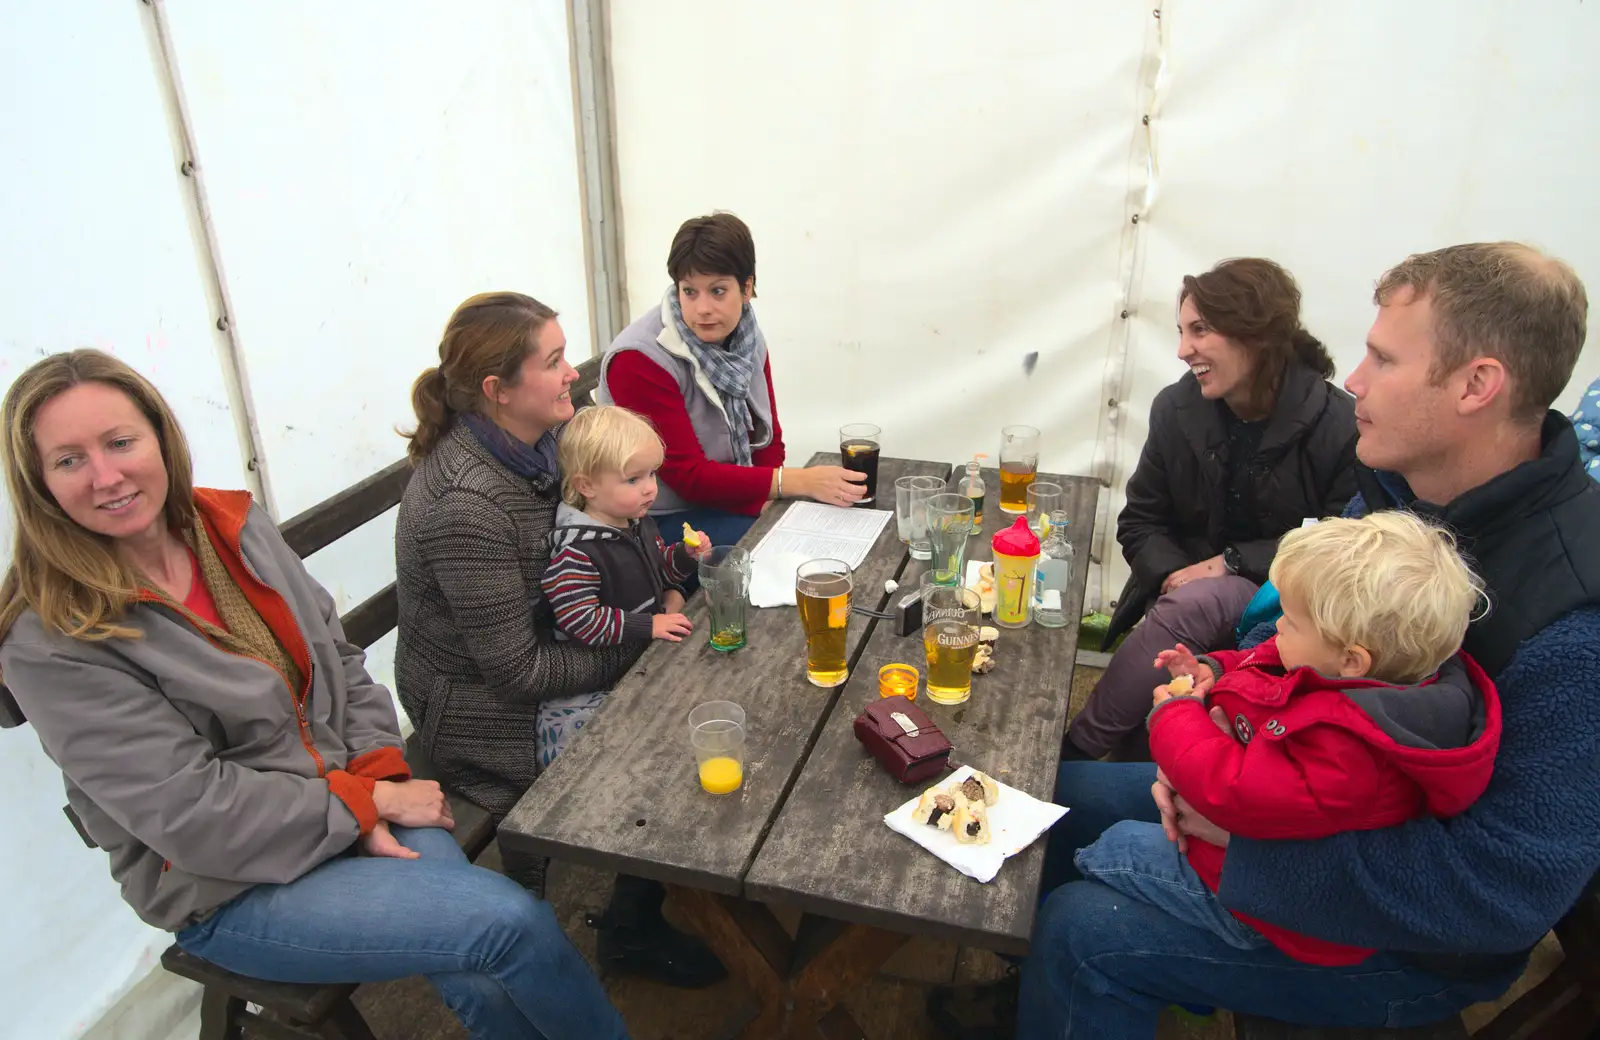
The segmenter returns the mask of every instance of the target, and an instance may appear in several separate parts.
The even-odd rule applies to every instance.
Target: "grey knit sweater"
[[[553,481],[536,483],[509,472],[458,422],[416,470],[400,504],[396,525],[396,556],[399,611],[396,680],[399,695],[446,787],[497,815],[507,812],[537,776],[536,721],[539,700],[611,688],[646,647],[589,648],[554,641],[553,615],[541,596],[539,579],[546,566],[559,492]]]

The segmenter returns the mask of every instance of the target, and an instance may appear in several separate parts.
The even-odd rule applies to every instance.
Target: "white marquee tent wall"
[[[717,207],[740,213],[755,229],[761,312],[792,455],[827,447],[840,421],[872,420],[885,428],[885,451],[949,460],[996,449],[1000,424],[1026,421],[1044,430],[1046,469],[1099,475],[1117,493],[1137,459],[1155,392],[1178,377],[1174,305],[1181,278],[1231,255],[1266,255],[1286,265],[1303,285],[1306,325],[1330,346],[1342,378],[1361,358],[1376,276],[1409,253],[1467,240],[1530,240],[1600,278],[1600,196],[1586,185],[1600,155],[1592,119],[1600,88],[1600,12],[1579,3],[1280,4],[1265,0],[1141,3],[786,2],[732,7],[712,0],[640,1],[613,7],[618,152],[630,300],[634,314],[660,297],[669,238],[682,218]],[[1103,496],[1092,585],[1113,598],[1127,574],[1112,537],[1120,493]],[[715,71],[672,77],[672,56],[716,52]],[[1600,370],[1591,344],[1563,406]],[[1026,378],[1022,360],[1037,351],[1037,368]]]
[[[1344,376],[1360,357],[1375,277],[1407,253],[1465,240],[1516,238],[1544,246],[1600,286],[1600,198],[1586,183],[1600,162],[1594,107],[1600,96],[1600,9],[1576,1],[1283,4],[1259,0],[1149,0],[1145,3],[786,0],[740,5],[694,0],[610,0],[611,64],[627,307],[634,315],[660,299],[669,237],[682,219],[720,207],[741,214],[757,234],[760,302],[792,458],[830,446],[841,421],[880,422],[888,452],[953,460],[996,449],[998,425],[1029,421],[1044,429],[1046,468],[1099,475],[1105,483],[1090,587],[1103,605],[1124,578],[1111,529],[1155,392],[1177,377],[1173,303],[1180,278],[1233,254],[1279,259],[1301,280],[1307,326],[1329,344]],[[559,0],[241,5],[172,0],[47,4],[0,2],[0,63],[8,84],[0,125],[11,161],[1,164],[0,385],[39,355],[76,345],[102,345],[135,363],[169,393],[194,442],[202,482],[263,488],[284,518],[399,456],[409,388],[455,302],[491,286],[526,290],[557,306],[577,357],[592,339],[586,243],[567,5]],[[62,817],[60,779],[27,729],[0,734],[2,884],[11,893],[0,971],[8,1004],[0,1038],[164,1037],[193,995],[145,979],[165,940],[123,908],[99,854],[83,848]],[[311,563],[347,607],[379,588],[392,561],[389,517]],[[203,224],[179,162],[196,157],[210,213]],[[1560,407],[1600,371],[1592,345]],[[373,665],[386,678],[390,649],[380,644]],[[225,290],[230,330],[217,330]],[[599,0],[569,0],[592,17]]]

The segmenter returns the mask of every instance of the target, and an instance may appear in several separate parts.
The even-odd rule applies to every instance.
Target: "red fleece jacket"
[[[1425,815],[1450,816],[1465,810],[1487,787],[1500,739],[1501,713],[1495,685],[1471,657],[1458,653],[1434,677],[1408,688],[1369,679],[1329,678],[1307,667],[1284,672],[1274,638],[1249,651],[1211,654],[1222,672],[1205,701],[1193,696],[1172,698],[1152,711],[1149,722],[1152,756],[1178,792],[1203,816],[1230,833],[1253,839],[1316,839],[1347,831],[1385,828]],[[1290,957],[1317,965],[1347,965],[1362,962],[1375,951],[1308,937],[1241,914],[1235,914]],[[1225,849],[1191,838],[1187,857],[1201,878],[1215,893],[1224,871]],[[1221,732],[1208,715],[1208,707],[1221,707],[1232,724],[1232,733]]]
[[[678,386],[672,375],[641,352],[626,350],[612,358],[607,369],[607,386],[614,402],[650,419],[665,444],[665,458],[658,475],[673,491],[690,503],[750,516],[758,515],[770,496],[773,470],[784,465],[785,451],[768,358],[762,372],[771,404],[772,438],[769,444],[753,451],[750,467],[708,460],[696,434]]]

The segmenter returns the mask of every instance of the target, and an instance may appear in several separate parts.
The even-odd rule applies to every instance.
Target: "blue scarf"
[[[539,493],[546,494],[559,484],[559,465],[557,459],[556,437],[553,431],[546,432],[536,444],[529,445],[516,438],[488,418],[475,412],[461,414],[461,420],[482,446],[499,462],[513,473],[530,481]]]
[[[729,423],[736,465],[750,466],[752,461],[751,436],[754,423],[748,402],[751,384],[757,372],[755,357],[759,348],[764,348],[764,339],[748,301],[743,306],[740,321],[722,344],[706,344],[695,336],[684,320],[676,286],[667,290],[667,298],[677,332],[719,396]]]

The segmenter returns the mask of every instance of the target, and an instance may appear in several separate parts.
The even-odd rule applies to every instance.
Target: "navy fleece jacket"
[[[1531,947],[1573,906],[1600,866],[1600,710],[1600,607],[1573,610],[1525,641],[1496,679],[1502,700],[1503,732],[1493,777],[1481,798],[1461,815],[1448,819],[1422,819],[1380,830],[1351,832],[1313,841],[1259,841],[1231,838],[1218,896],[1229,909],[1336,942],[1388,950],[1433,953],[1514,953]],[[1360,515],[1362,502],[1355,501],[1347,514]]]

